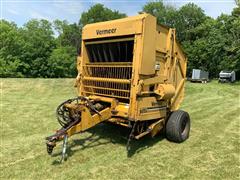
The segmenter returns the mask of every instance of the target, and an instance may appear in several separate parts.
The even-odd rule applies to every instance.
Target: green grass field
[[[52,157],[47,154],[45,144],[45,137],[52,133],[60,127],[55,118],[55,108],[63,101],[76,95],[76,91],[73,87],[74,79],[0,79],[1,84],[1,149],[0,153],[1,161],[1,172],[0,179],[161,179],[239,179],[240,177],[240,101],[240,83],[230,84],[219,84],[214,81],[208,84],[197,84],[187,83],[186,88],[186,96],[181,108],[182,109],[189,112],[191,119],[191,128],[190,137],[185,143],[177,144],[167,141],[164,137],[160,135],[155,138],[147,137],[138,141],[133,144],[134,152],[131,157],[127,157],[127,153],[125,148],[128,131],[120,127],[109,124],[101,124],[82,134],[77,134],[69,139],[69,157],[67,161],[62,164],[57,163],[60,158],[61,145],[56,148]]]

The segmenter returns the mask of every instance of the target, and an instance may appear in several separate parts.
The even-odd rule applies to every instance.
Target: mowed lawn
[[[45,143],[45,137],[51,134],[60,127],[55,118],[55,110],[58,104],[65,100],[76,96],[76,89],[73,88],[74,79],[0,79],[1,95],[1,149],[0,153],[1,161],[1,172],[0,179],[239,179],[240,163],[240,83],[230,84],[219,84],[215,81],[207,84],[187,83],[185,100],[180,108],[189,112],[191,119],[191,128],[190,137],[186,142],[179,144],[170,142],[160,135],[155,138],[147,137],[138,141],[133,143],[133,151],[130,157],[127,156],[126,147],[126,139],[128,132],[124,128],[108,124],[101,124],[82,134],[77,134],[69,139],[69,157],[67,161],[62,164],[57,163],[60,158],[61,144],[55,149],[52,157],[47,154]]]

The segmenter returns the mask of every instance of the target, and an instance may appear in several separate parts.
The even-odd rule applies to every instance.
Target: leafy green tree
[[[109,8],[104,7],[104,5],[100,4],[96,4],[90,8],[87,12],[83,12],[79,21],[79,24],[81,28],[87,24],[98,22],[106,21],[111,20],[122,18],[127,16],[125,15],[127,14],[121,13],[118,11],[109,9]]]
[[[219,72],[222,70],[231,70],[240,71],[240,42],[239,44],[240,36],[240,29],[239,18],[229,15],[220,15],[216,20],[212,19],[208,19],[203,23],[195,28],[191,30],[194,34],[196,38],[195,40],[188,40],[183,42],[184,49],[187,54],[189,60],[188,67],[189,72],[194,68],[200,68],[209,71],[211,77],[218,77]]]
[[[236,16],[233,11],[233,15],[221,15],[221,16],[217,18],[217,21],[220,25],[221,33],[223,40],[224,38],[226,39],[225,48],[226,55],[225,59],[227,60],[221,62],[221,66],[224,67],[228,68],[229,70],[233,70],[240,71],[240,16]]]
[[[55,20],[54,23],[54,27],[56,31],[57,31],[59,35],[57,38],[57,46],[61,47],[70,46],[75,47],[76,51],[76,56],[79,52],[81,40],[81,34],[79,25],[75,23],[71,24],[69,24],[66,20],[62,21],[58,20]]]
[[[10,77],[23,77],[22,73],[18,71],[18,68],[21,64],[20,60],[15,57],[9,56],[8,55],[8,60],[7,60],[4,58],[0,57],[0,76],[1,78]],[[9,60],[10,59],[12,60]]]
[[[176,22],[175,26],[177,30],[177,32],[178,40],[182,42],[182,41],[191,40],[195,40],[194,32],[193,34],[192,32],[193,30],[207,19],[207,17],[202,9],[193,3],[188,3],[180,8],[178,11],[176,18]]]
[[[76,23],[70,24],[66,21],[55,20],[54,23],[54,27],[57,32],[58,32],[58,36],[56,39],[57,44],[57,48],[53,51],[50,57],[48,62],[49,72],[49,76],[52,77],[75,77],[76,75],[76,58],[77,56],[80,52],[80,48],[81,38],[80,27]]]
[[[16,25],[16,24],[8,22],[4,20],[0,20],[1,25],[0,32],[0,77],[21,77],[23,73],[19,72],[19,67],[23,64],[20,60],[20,56],[22,49],[22,41],[23,41]]]
[[[207,17],[202,9],[196,5],[192,3],[189,3],[183,6],[179,9],[174,8],[174,7],[169,5],[165,5],[162,0],[148,3],[143,7],[143,11],[151,14],[156,17],[159,24],[163,24],[173,28],[176,28],[177,32],[177,37],[180,42],[187,40],[190,40],[195,38],[193,33],[190,31],[205,21]]]
[[[28,22],[20,29],[20,33],[22,34],[24,41],[23,47],[23,51],[21,53],[21,59],[24,64],[21,68],[21,71],[25,76],[30,77],[47,77],[48,72],[47,74],[48,68],[47,66],[48,62],[48,58],[50,57],[51,53],[56,46],[56,42],[55,41],[51,23],[46,20],[39,20],[33,19]]]
[[[176,9],[172,6],[170,6],[164,5],[162,0],[161,1],[151,2],[147,3],[143,8],[143,11],[147,13],[151,14],[157,18],[157,22],[158,24],[162,24],[166,25],[170,27],[175,27],[177,14],[177,9]]]
[[[215,76],[216,77],[218,75],[221,61],[225,58],[225,52],[226,54],[225,47],[226,39],[223,39],[221,35],[221,31],[217,28],[214,27],[217,26],[217,22],[214,20],[210,19],[206,21],[202,25],[198,27],[198,29],[201,33],[201,37],[199,36],[197,40],[191,41],[184,41],[183,44],[186,53],[189,60],[188,63],[188,73],[190,74],[193,68],[199,68],[203,70],[205,70],[209,72],[211,77]]]
[[[240,0],[235,0],[236,5],[239,6],[240,6]]]
[[[70,24],[66,21],[57,20],[52,24],[46,20],[31,20],[25,24],[22,28],[18,28],[15,24],[1,19],[0,40],[0,77],[72,77],[76,76],[76,57],[80,48],[81,36],[81,30],[84,25],[91,23],[121,18],[127,15],[107,8],[100,4],[96,4],[87,11],[82,14],[78,24],[74,23]],[[188,74],[190,74],[193,68],[200,68],[210,72],[210,76],[217,77],[219,72],[224,69],[240,71],[240,11],[239,0],[236,0],[236,8],[234,8],[231,15],[221,15],[216,20],[206,16],[201,8],[192,3],[187,4],[178,9],[167,5],[160,1],[154,2],[149,2],[143,7],[143,11],[152,14],[157,17],[157,22],[177,29],[177,36],[181,43],[188,58]],[[58,34],[58,36],[53,32],[53,24],[55,30]]]
[[[76,57],[75,48],[71,46],[68,46],[64,47],[59,47],[55,49],[54,49],[49,58],[47,66],[48,68],[48,77],[76,77]]]

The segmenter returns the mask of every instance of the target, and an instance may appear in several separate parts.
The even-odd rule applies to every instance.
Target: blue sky
[[[25,23],[32,18],[42,19],[46,19],[52,21],[56,19],[66,20],[69,22],[78,22],[79,19],[82,12],[88,9],[96,3],[103,3],[106,7],[126,13],[128,15],[136,15],[148,1],[146,0],[109,0],[68,0],[70,1],[64,0],[0,0],[0,13],[1,17],[10,21],[14,21],[16,23],[21,26]],[[235,6],[234,0],[164,0],[164,3],[172,5],[178,8],[185,4],[189,2],[193,2],[199,6],[204,10],[206,14],[214,18],[220,15],[221,13],[230,14],[232,10]]]

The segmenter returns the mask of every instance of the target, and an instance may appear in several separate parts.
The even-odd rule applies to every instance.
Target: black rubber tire
[[[180,143],[188,139],[190,130],[190,118],[188,113],[184,111],[180,110],[178,110],[173,112],[172,112],[166,124],[166,136],[168,140],[175,142]]]

